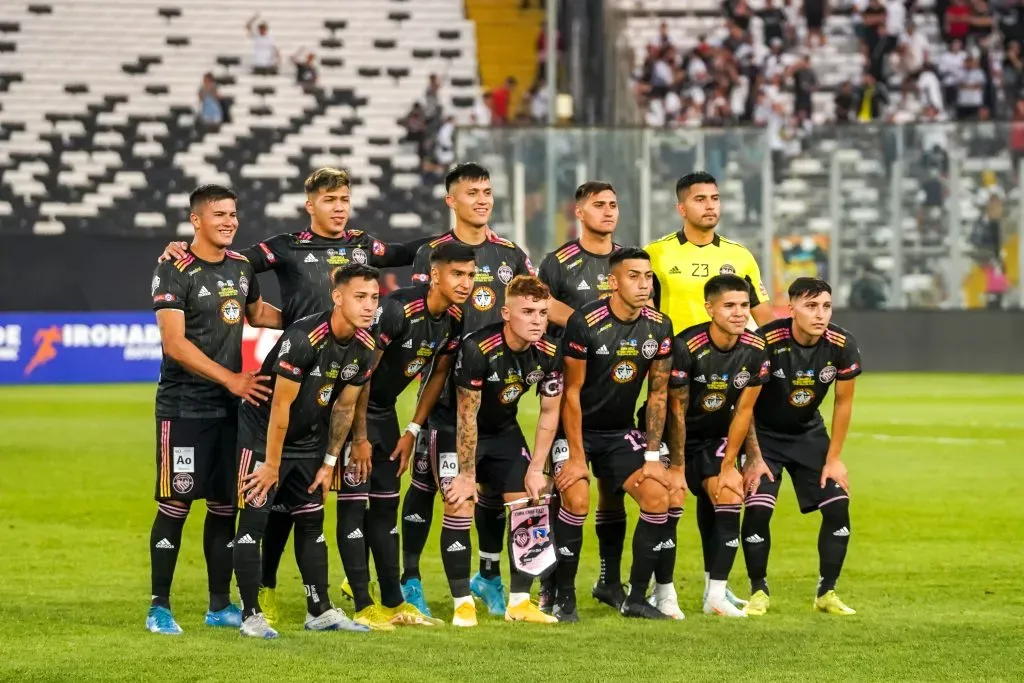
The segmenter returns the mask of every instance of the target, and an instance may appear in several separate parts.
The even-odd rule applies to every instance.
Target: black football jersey
[[[548,285],[554,298],[577,311],[588,303],[610,296],[611,290],[608,280],[610,255],[622,248],[617,244],[613,244],[612,252],[605,255],[597,255],[583,250],[578,239],[568,242],[546,256],[540,266],[538,277]]]
[[[580,397],[584,430],[624,430],[636,427],[633,417],[640,391],[653,361],[672,355],[672,324],[668,317],[652,308],[644,307],[636,320],[628,322],[616,318],[607,300],[599,300],[583,306],[571,316],[562,339],[562,351],[566,357],[586,361],[586,374]]]
[[[360,230],[346,230],[339,238],[327,238],[309,231],[276,235],[243,251],[257,273],[273,270],[277,276],[281,291],[283,324],[287,327],[300,318],[333,309],[331,294],[333,273],[338,268],[354,262],[382,268],[404,266],[411,264],[416,248],[422,241],[407,245],[386,243]]]
[[[301,383],[299,393],[292,404],[282,458],[318,458],[323,456],[323,441],[328,423],[333,396],[349,385],[360,386],[370,379],[377,344],[368,330],[357,329],[352,339],[341,342],[334,337],[330,327],[331,311],[300,319],[286,329],[272,350],[267,355],[258,374],[272,376],[271,388],[276,385],[277,377],[281,376]],[[272,400],[256,406],[244,402],[240,411],[240,420],[248,431],[258,437],[260,444],[265,442]]]
[[[513,352],[506,344],[503,332],[503,323],[494,323],[464,337],[453,373],[456,386],[482,393],[478,422],[479,434],[496,434],[516,425],[518,400],[536,384],[541,395],[549,397],[561,395],[562,389],[562,358],[557,344],[546,336],[520,352]],[[455,424],[454,414],[450,423]]]
[[[462,309],[453,305],[436,318],[432,317],[427,307],[428,285],[416,285],[411,287],[396,290],[381,299],[376,326],[378,344],[383,354],[373,375],[370,391],[369,411],[377,413],[392,413],[399,396],[411,382],[436,356],[456,353],[460,347],[462,332]]]
[[[830,324],[824,334],[814,346],[806,347],[797,343],[791,333],[792,319],[786,318],[771,322],[757,331],[766,339],[771,369],[771,374],[755,405],[755,417],[757,428],[787,434],[799,434],[824,425],[818,409],[825,397],[833,381],[850,380],[861,374],[861,357],[855,340],[851,334],[837,325]]]
[[[501,320],[500,311],[505,299],[505,286],[517,275],[533,274],[533,268],[525,252],[513,243],[488,231],[488,239],[480,245],[467,245],[475,251],[475,266],[474,287],[470,297],[464,305],[464,328],[467,333]],[[428,283],[430,276],[430,257],[434,250],[442,244],[453,241],[461,243],[455,236],[454,232],[448,232],[420,247],[414,260],[412,280],[417,283]]]
[[[669,380],[669,387],[689,386],[689,400],[685,417],[687,441],[722,439],[727,437],[733,409],[744,387],[762,386],[769,376],[769,364],[765,340],[758,334],[746,331],[741,334],[737,343],[729,351],[723,351],[714,346],[709,333],[711,323],[707,322],[685,329],[673,339],[673,365]]]
[[[218,263],[203,261],[190,252],[182,260],[161,262],[156,268],[151,286],[154,310],[173,309],[184,311],[185,337],[213,361],[233,372],[240,372],[242,368],[242,338],[245,307],[260,300],[259,286],[251,263],[238,252],[228,251],[224,260]],[[192,373],[165,354],[162,360],[156,399],[156,417],[217,418],[237,409],[237,399],[223,386]]]

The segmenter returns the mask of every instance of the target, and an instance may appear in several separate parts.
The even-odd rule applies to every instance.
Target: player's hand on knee
[[[529,468],[524,479],[524,487],[527,494],[532,501],[539,501],[541,497],[547,493],[549,489],[549,481],[544,475],[542,471]]]
[[[245,498],[246,502],[250,503],[267,500],[271,491],[278,481],[279,474],[279,470],[277,466],[270,465],[264,463],[259,468],[244,477],[243,482],[243,491],[246,495]]]
[[[357,482],[361,484],[367,481],[370,475],[372,468],[372,447],[368,440],[364,439],[360,439],[352,441],[348,467],[347,471],[353,474]]]
[[[721,470],[717,478],[717,484],[716,499],[721,498],[726,491],[730,491],[736,494],[741,500],[743,497],[744,484],[743,477],[739,471],[732,467]]]
[[[762,476],[767,477],[769,482],[775,482],[774,476],[770,469],[762,458],[755,458],[747,461],[743,469],[743,488],[747,495],[753,495],[757,490],[760,484]]]
[[[849,494],[848,473],[846,466],[841,460],[827,460],[822,470],[820,482],[820,487],[825,488],[828,479],[832,479],[838,484]]]
[[[445,499],[451,505],[458,506],[469,501],[476,502],[477,496],[477,490],[475,478],[475,473],[460,473],[455,477],[445,493]]]
[[[666,477],[670,495],[680,493],[685,497],[685,493],[687,489],[686,485],[685,470],[683,466],[673,467],[675,466],[666,469]]]
[[[411,457],[415,442],[416,437],[411,434],[413,433],[406,431],[400,438],[395,448],[389,457],[391,461],[399,460],[399,464],[396,476],[401,477],[408,468],[408,464]]]
[[[164,250],[158,259],[158,263],[159,263],[171,260],[179,260],[186,257],[188,244],[183,241],[178,241],[176,242],[170,242]]]
[[[585,462],[570,457],[570,458],[563,463],[561,468],[555,476],[555,484],[559,491],[564,491],[574,484],[578,481],[588,479],[588,470]]]
[[[318,470],[311,486],[307,489],[307,493],[313,493],[317,488],[321,489],[324,502],[326,503],[330,487],[333,477],[334,467],[324,464]]]
[[[233,395],[241,398],[252,405],[257,406],[269,399],[272,392],[271,388],[265,385],[272,377],[265,375],[258,375],[254,372],[234,373],[225,386]]]
[[[667,489],[670,488],[669,480],[665,468],[660,461],[646,461],[641,469],[640,474],[633,486],[639,487],[642,482],[647,479],[651,479],[660,483]]]

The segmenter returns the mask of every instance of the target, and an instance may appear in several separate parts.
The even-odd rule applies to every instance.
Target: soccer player
[[[488,169],[474,163],[463,163],[454,167],[446,176],[446,203],[455,213],[455,229],[419,248],[413,268],[413,281],[426,283],[430,277],[430,254],[442,244],[454,242],[473,248],[476,270],[473,290],[463,309],[463,330],[465,335],[502,320],[501,313],[505,300],[506,287],[515,276],[533,274],[529,258],[521,248],[491,232],[487,226],[493,210],[493,195]],[[425,546],[432,518],[436,488],[426,460],[417,459],[402,510],[403,575],[402,582],[405,599],[425,614],[429,614],[419,573],[419,559]],[[506,604],[499,564],[505,529],[505,512],[502,496],[482,485],[475,513],[480,549],[480,566],[471,583],[471,591],[487,604],[491,614],[499,616],[505,614]],[[449,380],[429,420],[429,439],[434,439],[434,431],[455,432],[455,388]]]
[[[670,426],[667,437],[671,467],[684,466],[687,487],[699,498],[704,498],[713,510],[712,524],[700,528],[709,573],[704,604],[704,613],[733,617],[746,617],[745,613],[725,597],[727,581],[739,544],[740,513],[743,491],[743,479],[737,467],[738,454],[750,427],[755,401],[768,377],[769,365],[764,338],[746,329],[750,314],[750,293],[747,281],[736,275],[714,275],[704,286],[707,313],[711,320],[689,328],[674,337],[673,364],[669,381],[669,400]]]
[[[672,323],[667,317],[647,305],[654,282],[649,256],[640,248],[628,247],[616,251],[610,258],[610,298],[587,304],[572,315],[562,341],[565,358],[565,398],[561,410],[562,426],[569,444],[567,457],[555,452],[553,470],[562,505],[554,524],[559,561],[556,571],[557,590],[553,613],[561,621],[577,622],[575,580],[582,544],[582,528],[589,506],[588,459],[604,491],[612,494],[624,491],[636,500],[641,510],[634,536],[630,595],[618,605],[624,616],[657,619],[669,618],[646,601],[646,589],[664,544],[670,489],[683,489],[682,469],[669,476],[659,454],[666,416],[667,384],[671,365]],[[632,414],[645,379],[649,381],[645,433],[637,429]],[[527,481],[542,482],[543,458],[535,458]]]
[[[532,457],[516,418],[519,399],[537,384],[540,396],[540,408],[533,453],[549,453],[558,425],[558,414],[562,391],[562,359],[557,344],[545,335],[550,297],[549,289],[535,276],[516,276],[507,286],[501,311],[503,322],[487,325],[465,337],[452,374],[457,388],[457,427],[455,431],[436,430],[431,437],[431,455],[444,501],[444,520],[441,533],[442,560],[455,603],[453,626],[476,626],[476,607],[470,592],[470,530],[478,484],[499,496],[504,505],[527,498],[525,478]],[[532,577],[517,571],[512,564],[509,600],[504,619],[537,623],[557,623],[557,618],[543,613],[530,599]]]
[[[379,268],[411,265],[417,248],[427,240],[422,239],[405,244],[388,244],[364,231],[348,229],[351,207],[351,179],[345,171],[323,166],[313,171],[305,180],[306,210],[310,217],[309,230],[276,235],[242,250],[257,273],[273,271],[277,277],[282,299],[283,323],[286,327],[303,317],[332,309],[333,274],[347,263],[360,263]],[[277,570],[291,531],[292,519],[287,510],[276,507],[271,513],[264,540],[263,555],[263,585],[260,598],[268,621],[272,624],[277,620],[276,585]],[[173,242],[167,246],[160,259],[182,258],[185,243]]]
[[[854,336],[832,322],[831,286],[819,278],[798,277],[789,288],[791,317],[775,321],[758,330],[766,339],[773,372],[754,407],[755,430],[748,438],[744,471],[747,495],[741,536],[745,561],[751,583],[751,599],[745,610],[750,615],[765,615],[769,606],[769,590],[766,575],[771,538],[769,525],[778,494],[782,469],[789,473],[802,514],[818,509],[822,516],[818,538],[819,580],[814,608],[836,616],[856,614],[834,592],[843,565],[851,532],[847,468],[840,458],[852,415],[855,379],[862,372],[860,355]],[[835,393],[831,440],[818,409],[834,381]]]
[[[277,632],[267,623],[258,598],[261,581],[260,549],[271,506],[280,504],[291,513],[296,529],[296,554],[306,593],[307,609],[306,630],[370,630],[349,620],[340,609],[334,608],[328,596],[328,559],[324,536],[324,500],[340,447],[351,429],[355,446],[366,441],[365,414],[358,414],[357,401],[372,372],[376,345],[368,330],[376,312],[379,293],[378,270],[361,264],[348,264],[334,273],[333,310],[301,319],[287,328],[264,362],[261,373],[272,376],[273,397],[270,405],[243,406],[239,419],[238,505],[241,510],[234,546],[234,565],[242,601],[242,635],[261,638],[277,638]],[[339,392],[331,423],[327,454],[323,459],[323,435],[335,391]]]
[[[461,343],[462,311],[460,307],[470,296],[475,271],[473,249],[455,242],[446,242],[431,253],[431,283],[397,290],[381,300],[377,323],[378,361],[369,389],[367,431],[372,448],[371,462],[357,460],[355,448],[347,468],[338,468],[338,544],[355,604],[354,620],[377,630],[392,630],[395,625],[436,625],[442,622],[428,618],[403,598],[399,580],[399,545],[397,529],[400,477],[406,468],[413,443],[440,393],[444,378]],[[401,433],[395,408],[398,398],[414,378],[434,358],[438,358],[438,377],[431,390],[422,392],[414,417],[404,431],[406,441],[399,446]],[[369,572],[365,561],[367,546],[373,551],[381,592],[381,605],[374,604],[369,592]]]
[[[651,255],[655,278],[655,305],[672,319],[676,333],[709,320],[704,297],[704,285],[711,277],[721,274],[734,274],[747,281],[751,291],[751,314],[758,325],[764,325],[774,319],[757,263],[750,251],[738,243],[722,237],[716,231],[721,212],[721,200],[716,179],[706,172],[695,172],[682,177],[676,182],[677,209],[683,224],[680,230],[657,240],[645,248]],[[713,539],[709,530],[714,522],[714,510],[707,497],[697,496],[697,522],[703,539]],[[672,543],[676,540],[675,528],[683,511],[674,507],[669,511]],[[703,547],[706,576],[710,570],[714,546],[705,543]],[[727,589],[727,598],[739,608],[747,604]],[[671,573],[671,567],[662,567],[662,574]],[[663,561],[667,561],[671,553],[663,553]]]
[[[152,282],[151,293],[162,342],[163,356],[156,398],[157,470],[156,497],[158,509],[150,535],[152,599],[145,625],[150,632],[175,635],[183,632],[171,614],[169,597],[184,525],[193,500],[207,499],[204,539],[210,597],[206,625],[239,627],[242,612],[230,602],[231,556],[230,542],[234,534],[235,513],[231,501],[239,397],[257,404],[270,396],[266,376],[242,372],[242,316],[255,326],[281,328],[281,312],[262,301],[253,268],[244,256],[228,250],[237,230],[236,195],[225,186],[205,185],[190,193],[190,220],[196,232],[182,259],[158,264]]]

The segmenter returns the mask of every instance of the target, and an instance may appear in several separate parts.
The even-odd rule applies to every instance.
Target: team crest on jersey
[[[827,384],[833,381],[837,373],[836,366],[828,365],[821,369],[818,375],[818,379],[822,384]]]
[[[317,399],[318,404],[322,407],[327,406],[330,400],[333,390],[333,383],[329,383],[324,385],[319,389]]]
[[[797,389],[791,393],[789,400],[791,404],[797,407],[803,407],[809,404],[814,399],[814,392],[809,389]]]
[[[225,322],[233,326],[241,321],[241,306],[235,299],[227,299],[222,304],[220,310],[222,318]]]
[[[176,492],[182,495],[187,494],[194,488],[194,481],[191,475],[187,473],[177,473],[172,480],[172,486]]]
[[[620,383],[626,383],[631,381],[636,377],[638,369],[636,364],[628,360],[623,360],[616,365],[612,372],[612,377],[615,382]]]
[[[523,386],[517,383],[513,383],[506,386],[500,395],[500,401],[504,404],[510,404],[516,401],[523,392]]]
[[[736,271],[734,267],[730,264],[726,263],[721,266],[720,269],[719,274],[724,275],[735,275]]]
[[[341,379],[345,381],[351,380],[358,373],[359,369],[358,364],[354,363],[350,363],[343,368],[340,375]]]
[[[412,360],[407,366],[405,370],[405,375],[408,377],[413,377],[425,366],[426,360],[420,356]]]
[[[539,368],[530,372],[526,377],[526,384],[531,385],[538,383],[543,379],[545,375],[544,371]]]
[[[722,408],[726,400],[724,394],[717,392],[713,392],[705,395],[702,401],[702,407],[707,412],[713,412]]]
[[[361,264],[365,264],[368,262],[366,251],[360,248],[356,248],[352,250],[351,256],[353,262]]]
[[[750,373],[744,369],[737,373],[733,379],[733,384],[737,389],[741,389],[745,387],[748,383],[751,377]]]
[[[155,296],[157,288],[159,287],[161,281],[159,276],[155,275],[153,278],[151,285],[151,296]]]
[[[495,300],[495,294],[491,288],[484,286],[476,289],[472,295],[473,305],[477,310],[484,311],[490,310],[494,306]]]
[[[497,273],[498,279],[504,284],[508,284],[513,277],[513,273],[512,268],[504,263],[498,268]]]
[[[653,339],[648,339],[641,345],[641,354],[648,360],[653,358],[658,353],[659,345],[657,341]]]
[[[240,277],[238,285],[240,291],[243,296],[247,296],[249,289],[249,282],[246,276],[244,275]]]

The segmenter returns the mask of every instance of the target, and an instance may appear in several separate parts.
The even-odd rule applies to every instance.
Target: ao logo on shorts
[[[657,354],[659,346],[658,342],[652,338],[642,343],[641,350],[642,355],[647,359],[652,359]]]
[[[221,306],[221,311],[222,319],[227,323],[231,325],[237,324],[241,319],[241,306],[235,299],[226,299]]]
[[[822,384],[827,384],[833,381],[837,373],[836,366],[828,365],[819,372],[818,379]]]
[[[458,460],[457,453],[449,452],[438,454],[438,475],[439,485],[443,493],[449,489],[454,479],[459,474]]]

